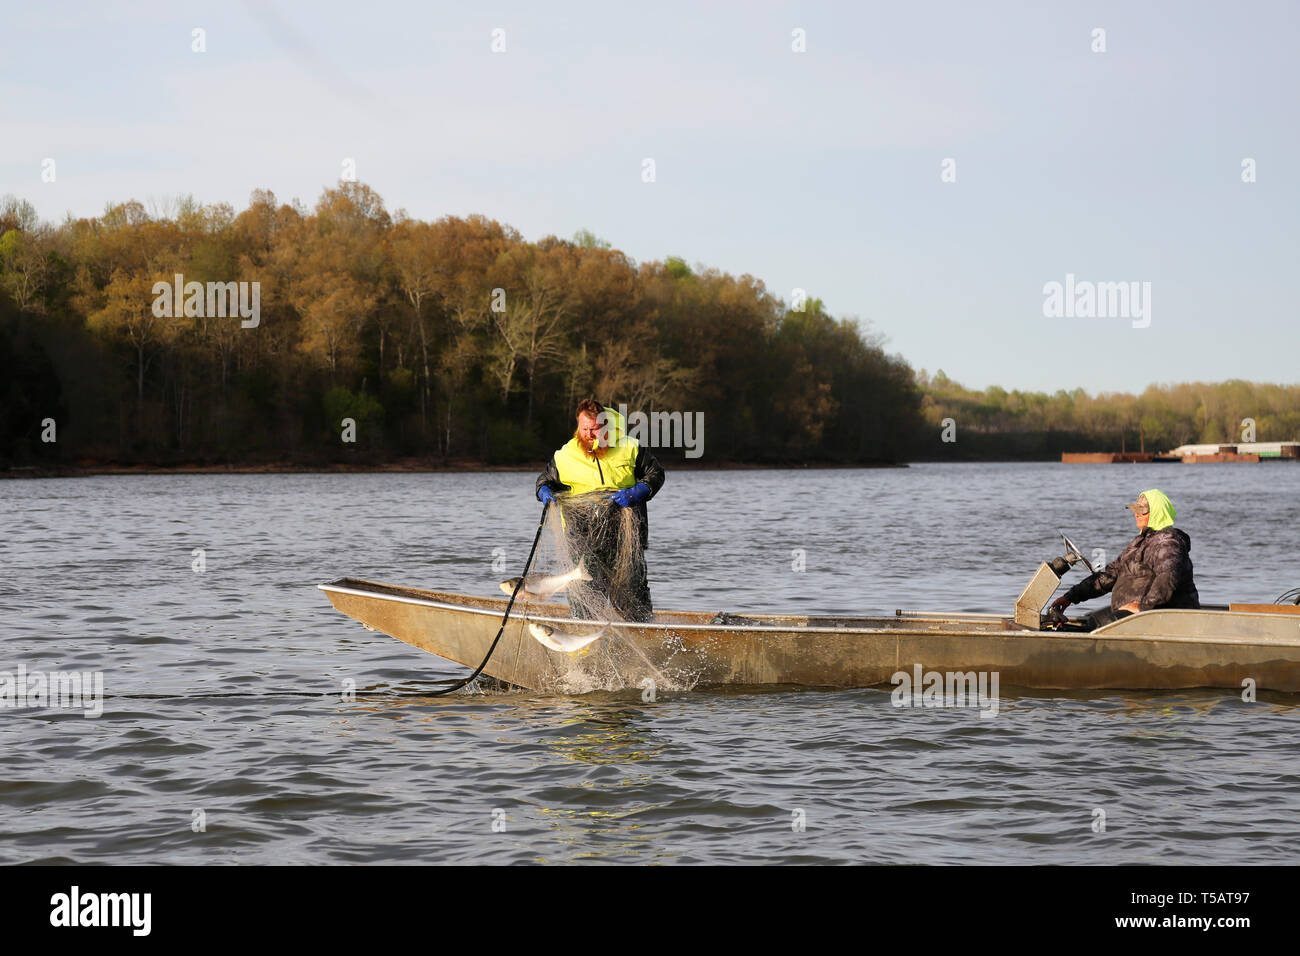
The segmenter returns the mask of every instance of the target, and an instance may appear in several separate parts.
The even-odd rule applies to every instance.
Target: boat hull
[[[897,672],[997,673],[1001,686],[1049,689],[1175,689],[1205,687],[1300,692],[1300,608],[1293,614],[1165,610],[1134,615],[1089,634],[1034,631],[997,616],[861,618],[812,618],[796,616],[724,616],[687,612],[658,613],[654,624],[618,624],[582,653],[566,654],[550,650],[528,635],[528,623],[543,623],[567,634],[594,633],[602,624],[568,619],[566,605],[517,603],[484,673],[508,683],[533,690],[573,693],[634,687],[674,690],[700,686],[772,684],[847,687],[889,685]],[[480,664],[499,628],[506,601],[345,579],[321,586],[336,609],[372,628],[436,655],[472,668]]]

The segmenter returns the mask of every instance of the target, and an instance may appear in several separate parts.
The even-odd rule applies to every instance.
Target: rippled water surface
[[[1230,692],[1079,693],[1008,691],[991,721],[974,710],[894,709],[887,690],[694,690],[643,702],[639,691],[561,697],[512,692],[432,698],[426,692],[464,670],[375,632],[334,611],[315,584],[345,575],[487,595],[495,590],[494,548],[521,566],[538,517],[530,473],[424,475],[142,476],[0,482],[1,670],[103,670],[105,702],[96,720],[69,709],[0,708],[6,771],[0,782],[0,862],[111,863],[568,862],[1297,863],[1300,849],[1300,696],[1263,693],[1253,704]],[[1299,582],[1300,465],[1118,466],[934,464],[894,470],[674,472],[651,506],[650,579],[659,608],[872,614],[897,608],[1006,611],[1038,561],[1058,552],[1057,528],[1112,559],[1134,531],[1123,503],[1156,484],[1170,494],[1192,539],[1197,581],[1204,602],[1268,601]],[[354,702],[339,699],[346,679],[359,689]],[[806,571],[792,571],[794,550],[803,549]],[[206,570],[191,569],[200,548]]]

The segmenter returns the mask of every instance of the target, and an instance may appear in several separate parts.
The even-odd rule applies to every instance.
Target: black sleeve
[[[1106,571],[1096,572],[1096,573],[1075,585],[1066,592],[1066,596],[1072,604],[1083,602],[1110,592],[1113,588],[1117,578]]]
[[[1075,585],[1065,593],[1071,603],[1080,603],[1108,593],[1113,589],[1117,580],[1120,567],[1121,554],[1104,569],[1097,572]]]
[[[552,456],[548,463],[547,467],[537,478],[535,489],[536,496],[544,485],[550,487],[551,491],[557,494],[570,490],[569,486],[560,482],[554,456]]]
[[[651,499],[658,492],[665,479],[665,473],[657,458],[644,446],[639,446],[634,468],[634,477],[637,482],[644,482],[651,490]]]

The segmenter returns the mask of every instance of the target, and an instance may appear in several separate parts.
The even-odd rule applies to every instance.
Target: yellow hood
[[[607,437],[607,445],[611,447],[622,447],[626,442],[626,422],[623,415],[614,408],[603,406],[605,418],[605,433]],[[596,447],[597,443],[593,442],[592,449]]]
[[[1148,521],[1148,529],[1153,530],[1159,530],[1173,525],[1176,515],[1176,511],[1170,499],[1161,491],[1156,488],[1142,492],[1142,496],[1146,499],[1149,508]]]

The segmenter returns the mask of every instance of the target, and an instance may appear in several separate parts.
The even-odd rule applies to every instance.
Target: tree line
[[[1150,384],[1141,394],[1111,393],[1091,395],[1078,388],[1053,393],[1012,391],[996,386],[981,390],[967,389],[947,377],[941,369],[932,376],[922,369],[915,378],[923,394],[922,411],[930,439],[915,454],[929,458],[1057,458],[1064,451],[1167,451],[1184,444],[1235,444],[1245,441],[1300,441],[1300,385],[1261,384],[1238,380],[1215,383]],[[954,424],[956,441],[948,443],[941,441],[945,421]]]
[[[98,217],[42,223],[29,203],[9,197],[0,202],[0,362],[12,370],[0,429],[0,456],[12,464],[38,461],[135,463],[378,462],[413,457],[435,464],[463,460],[521,464],[545,458],[572,431],[574,406],[587,395],[637,410],[705,412],[705,462],[891,462],[903,460],[920,424],[921,397],[910,367],[852,321],[833,318],[816,298],[790,308],[754,277],[689,266],[678,257],[640,264],[588,232],[528,242],[512,227],[481,216],[424,221],[388,211],[379,195],[365,184],[343,182],[324,191],[312,209],[255,190],[243,211],[182,197],[149,209],[135,201],[111,205]],[[189,285],[255,284],[260,310],[255,324],[190,301]]]
[[[527,464],[544,459],[573,430],[573,408],[586,395],[633,410],[705,412],[704,463],[890,463],[916,458],[1057,456],[1063,450],[1173,447],[1187,441],[1237,441],[1243,417],[1255,419],[1260,441],[1300,435],[1300,388],[1234,382],[1149,387],[1142,395],[967,390],[942,374],[918,373],[858,321],[831,316],[818,298],[786,304],[755,278],[688,264],[676,257],[639,264],[588,231],[530,242],[509,226],[481,216],[424,221],[388,209],[364,183],[340,182],[309,208],[256,190],[243,210],[182,197],[146,206],[136,201],[112,204],[98,217],[42,223],[30,203],[9,196],[0,201],[0,367],[7,371],[0,417],[0,464],[216,464],[390,462]],[[256,286],[257,320],[234,314],[235,286]],[[212,310],[212,286],[229,291],[229,308]],[[955,443],[940,440],[948,419],[957,424]],[[682,449],[660,448],[661,458],[681,459]]]

